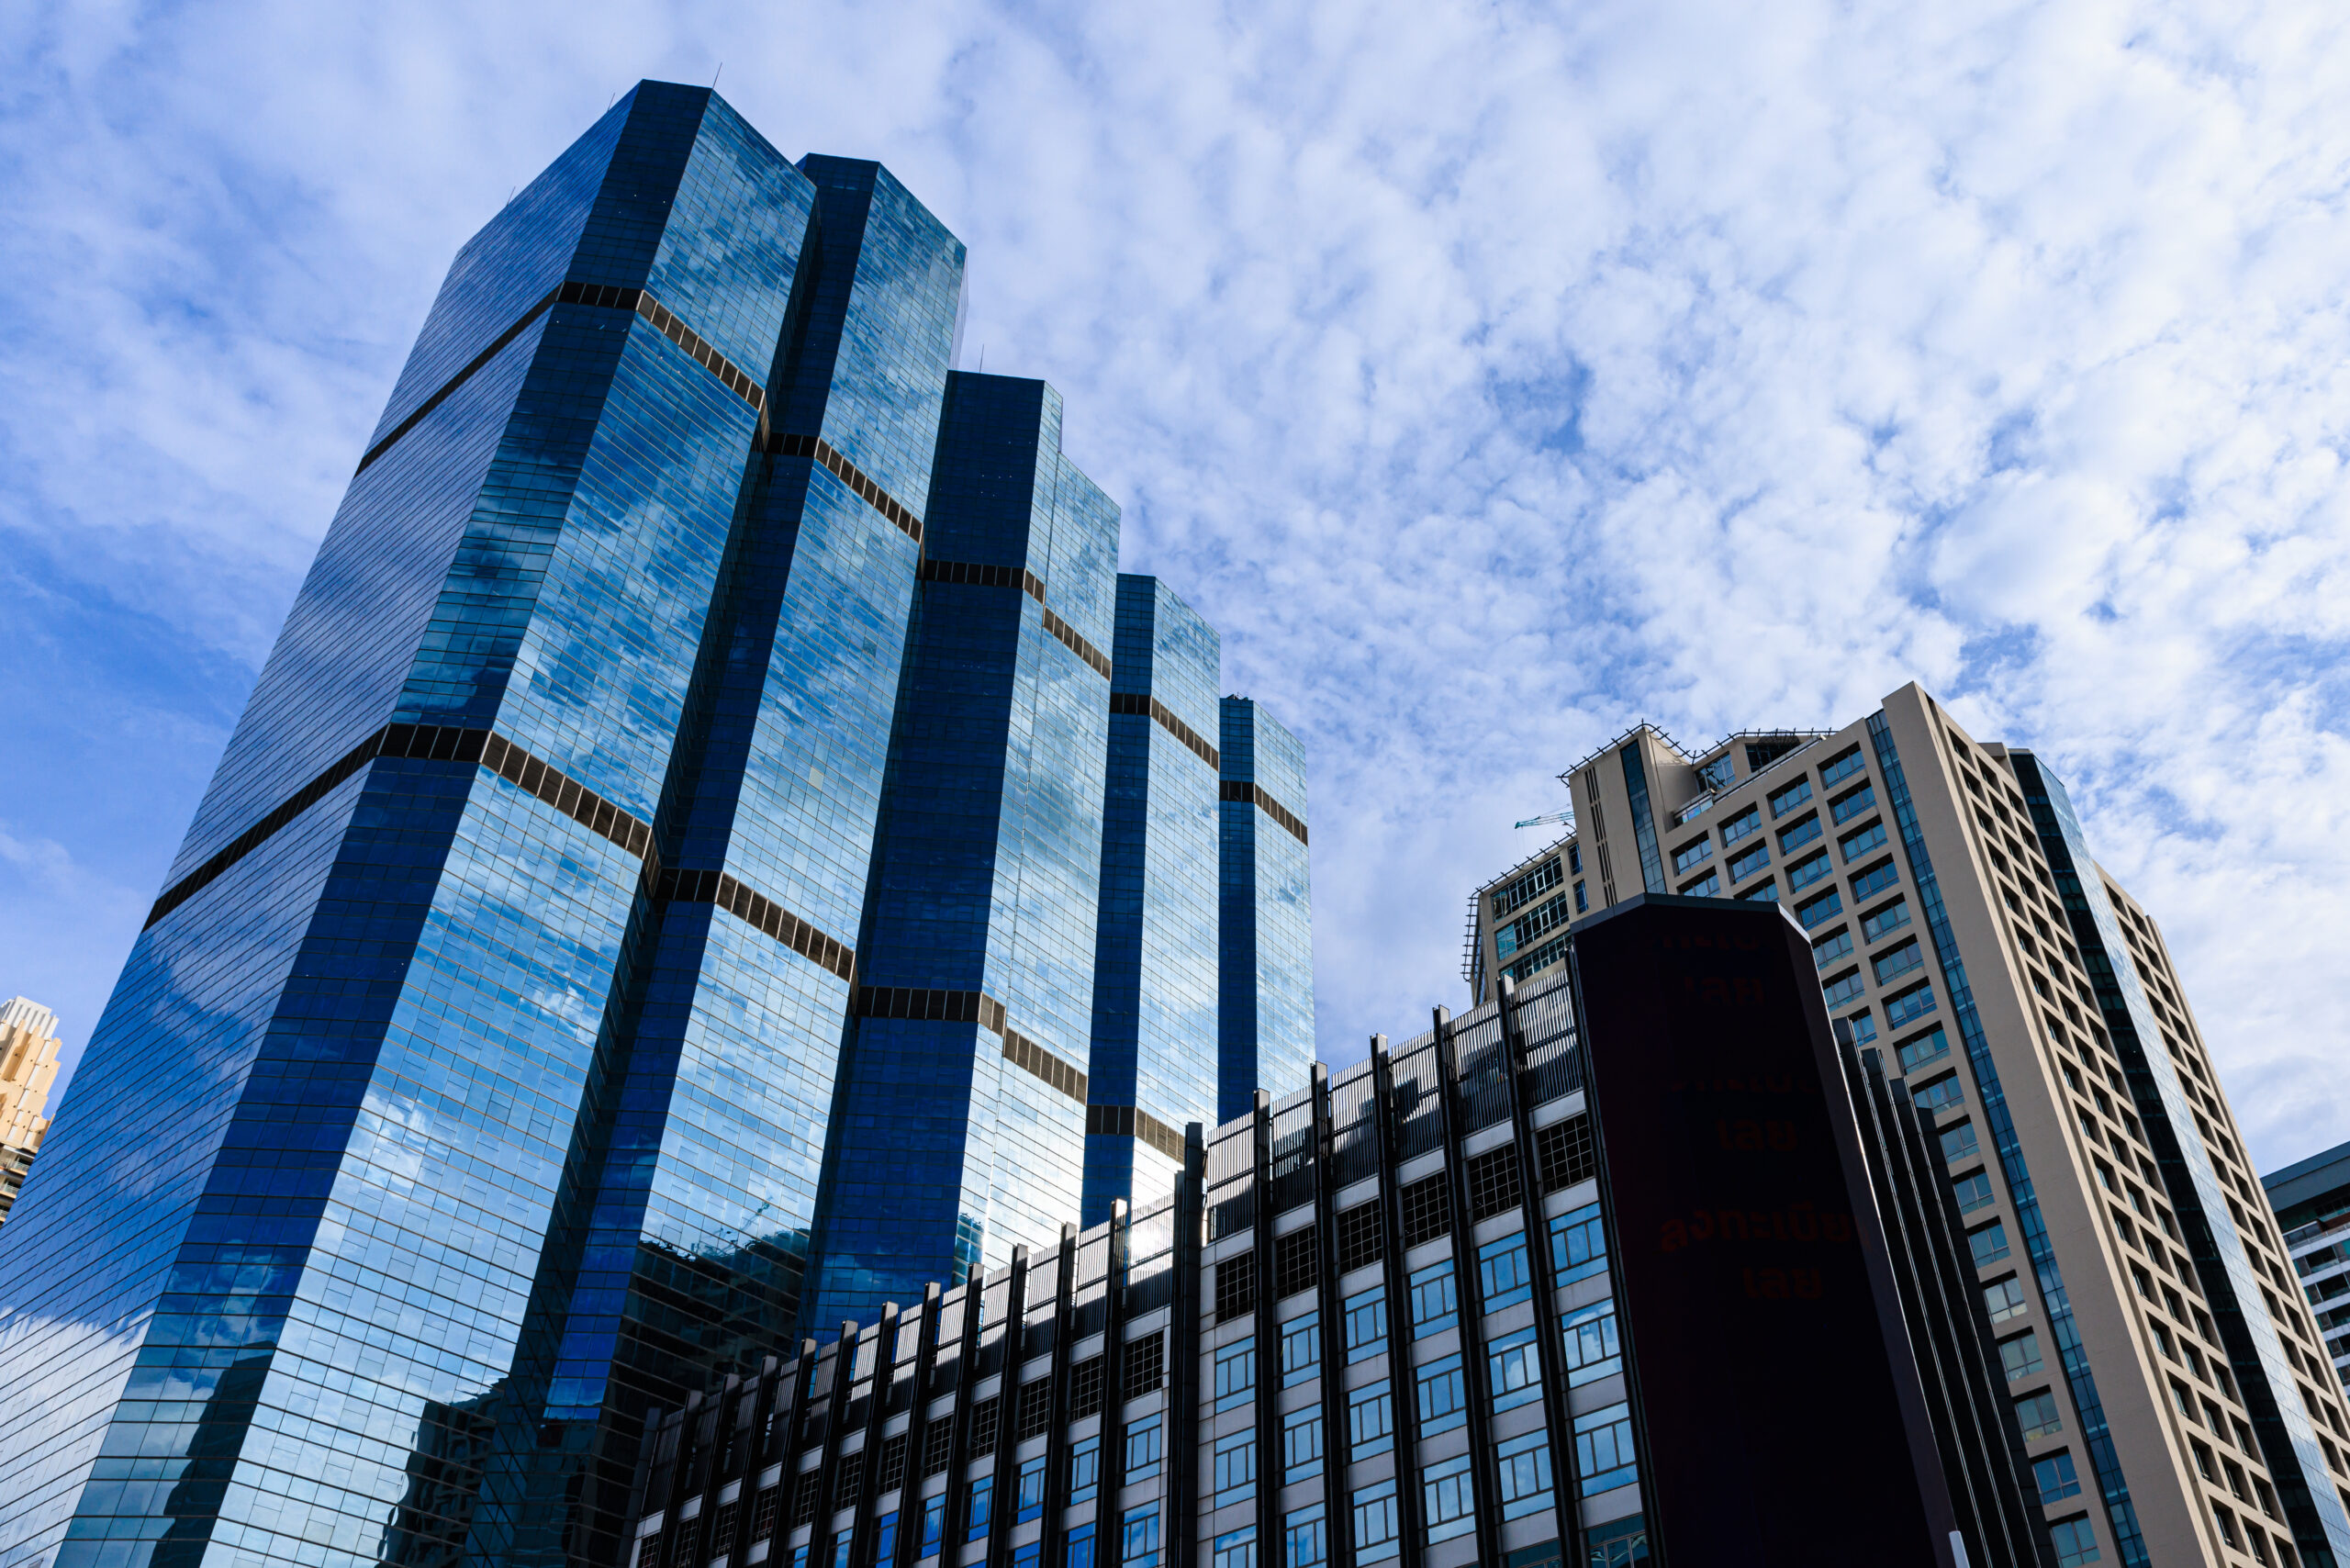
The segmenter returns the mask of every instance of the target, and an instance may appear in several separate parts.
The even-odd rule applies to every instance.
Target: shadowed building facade
[[[1117,511],[1058,457],[1057,398],[1038,382],[955,375],[964,247],[879,164],[812,155],[789,162],[710,90],[646,82],[629,93],[467,243],[452,266],[83,1060],[71,1098],[0,1239],[0,1372],[18,1408],[0,1439],[0,1563],[612,1562],[645,1410],[704,1387],[818,1313],[828,1203],[853,1204],[858,1119],[905,1059],[863,1030],[907,1017],[906,988],[984,990],[1002,1009],[957,1047],[986,1092],[944,1112],[979,1124],[963,1154],[897,1171],[946,1199],[887,1244],[919,1251],[928,1272],[1006,1257],[1026,1225],[1053,1233],[1080,1195]],[[1024,565],[1050,588],[974,581],[972,565]],[[876,1299],[855,1271],[823,1312]]]
[[[2045,1522],[1986,1305],[1968,1277],[1964,1220],[1937,1166],[1931,1118],[1874,1052],[1830,1036],[1803,932],[1775,908],[1643,896],[1576,929],[1576,960],[1434,1029],[1306,1082],[1206,1133],[1193,1124],[1171,1195],[1060,1237],[830,1344],[780,1344],[759,1370],[664,1415],[640,1473],[632,1568],[827,1563],[847,1568],[1472,1567],[2042,1568],[2080,1560],[2081,1533]]]

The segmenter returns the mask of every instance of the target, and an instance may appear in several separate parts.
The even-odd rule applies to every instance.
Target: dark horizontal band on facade
[[[856,991],[852,1009],[857,1017],[973,1023],[1001,1036],[1003,1058],[1079,1103],[1084,1103],[1089,1085],[1088,1075],[1009,1026],[1003,1004],[982,991],[905,987],[861,986]]]
[[[767,451],[772,454],[810,458],[822,465],[859,498],[879,511],[919,545],[924,534],[922,521],[822,439],[814,435],[775,433],[768,438]]]
[[[555,304],[579,304],[598,308],[627,309],[641,316],[685,351],[754,409],[764,414],[765,388],[661,305],[647,289],[566,282],[540,298],[485,349],[446,381],[363,455],[353,475],[367,468],[514,340],[541,315]]]
[[[1251,802],[1303,843],[1308,842],[1307,825],[1260,787],[1247,781],[1223,780],[1220,791],[1220,800],[1229,802]]]
[[[923,559],[918,572],[920,581],[1022,589],[1042,605],[1046,593],[1044,582],[1024,566],[1011,566],[979,563]]]
[[[559,288],[540,298],[513,323],[364,454],[353,474],[362,473],[521,333],[533,321],[555,302]]]
[[[145,924],[151,926],[371,761],[383,756],[466,763],[487,768],[645,862],[648,883],[656,898],[716,904],[845,980],[854,979],[855,951],[728,875],[709,871],[662,872],[650,824],[489,729],[392,723],[376,731],[157,900]]]
[[[163,890],[152,906],[141,930],[157,923],[356,772],[375,757],[384,733],[380,730],[366,738],[193,871]]]
[[[728,912],[845,980],[854,981],[855,950],[731,877],[719,871],[667,869],[658,874],[655,897],[666,902],[711,903]]]
[[[1088,1075],[1013,1029],[1006,1028],[1002,1033],[1002,1058],[1083,1106],[1090,1088]]]
[[[459,761],[478,759],[484,766],[641,859],[652,859],[655,848],[651,825],[500,736],[486,731],[464,732],[487,737],[474,758],[457,753]],[[430,727],[394,725],[392,731],[414,728],[421,734],[431,734]]]
[[[1146,716],[1154,720],[1213,769],[1220,768],[1220,753],[1198,734],[1158,700],[1146,694],[1113,692],[1111,697],[1112,714]]]
[[[1136,1106],[1089,1104],[1087,1110],[1087,1134],[1136,1137],[1180,1164],[1185,1158],[1185,1137],[1182,1132]]]
[[[649,290],[603,286],[565,283],[559,291],[561,302],[632,310],[684,350],[757,413],[765,414],[765,387],[659,303]]]
[[[1045,603],[1046,584],[1027,568],[978,563],[924,560],[919,570],[920,580],[926,582],[968,583],[975,586],[1022,588],[1039,603],[1046,630],[1077,655],[1106,680],[1112,675],[1111,660]]]
[[[1112,666],[1110,659],[1080,634],[1047,605],[1041,608],[1045,629],[1078,655],[1105,680],[1111,678]]]
[[[461,762],[486,766],[642,858],[651,847],[650,828],[622,810],[487,729],[392,723],[376,730],[190,874],[165,890],[151,910],[146,924],[151,926],[371,761],[386,756]]]

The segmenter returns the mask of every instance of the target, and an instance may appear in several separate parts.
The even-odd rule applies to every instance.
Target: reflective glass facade
[[[19,1406],[0,1438],[0,1564],[615,1562],[647,1411],[676,1406],[808,1326],[876,1315],[883,1299],[1054,1235],[1081,1202],[1115,624],[1117,510],[1058,453],[1058,398],[1039,382],[956,375],[964,247],[878,163],[813,155],[789,162],[708,89],[641,84],[466,244],[444,282],[0,1242],[0,1371]]]
[[[1243,1113],[1259,1085],[1296,1081],[1315,1059],[1310,886],[1304,756],[1294,736],[1251,699],[1226,697],[1221,704],[1220,943],[1218,1115],[1226,1119]]]
[[[1107,1218],[1113,1199],[1147,1204],[1169,1194],[1182,1155],[1181,1126],[1214,1116],[1218,1091],[1219,757],[1214,740],[1220,722],[1216,686],[1221,638],[1156,577],[1121,575],[1118,592],[1094,991],[1084,1218],[1089,1225]],[[1134,1117],[1108,1114],[1112,1107],[1134,1107]]]
[[[1044,382],[957,373],[949,376],[925,521],[924,567],[894,730],[864,934],[853,1047],[826,1168],[821,1255],[807,1320],[823,1326],[874,1317],[883,1304],[1008,1255],[1014,1240],[1052,1234],[1077,1209],[1082,1173],[1091,1000],[1115,579],[1116,510],[1059,452],[1060,398]]]

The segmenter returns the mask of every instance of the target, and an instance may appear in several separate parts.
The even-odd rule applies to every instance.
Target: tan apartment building
[[[1570,768],[1571,832],[1475,894],[1464,972],[1481,1002],[1505,972],[1521,982],[1561,963],[1573,922],[1642,893],[1776,901],[1807,930],[1831,1017],[1879,1050],[1935,1122],[2043,1506],[2064,1563],[2350,1564],[2350,1415],[2155,922],[2091,857],[2062,784],[2028,751],[1973,738],[1915,684],[1861,721],[1831,733],[1742,732],[1694,755],[1644,724]]]
[[[0,1222],[5,1222],[50,1122],[46,1113],[48,1093],[59,1071],[59,1042],[52,1011],[18,996],[0,1007]]]

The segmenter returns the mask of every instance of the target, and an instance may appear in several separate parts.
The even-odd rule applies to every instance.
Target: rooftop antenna
[[[719,77],[722,74],[723,63],[722,58],[713,74],[712,88],[713,93],[718,83]]]

